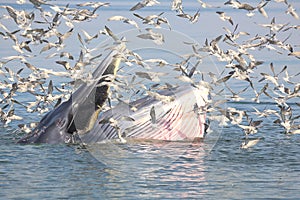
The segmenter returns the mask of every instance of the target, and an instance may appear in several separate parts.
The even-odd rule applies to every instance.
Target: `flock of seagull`
[[[193,43],[185,44],[191,46],[191,54],[187,55],[185,60],[174,64],[169,63],[163,59],[144,59],[137,53],[127,49],[123,55],[123,63],[129,66],[139,65],[145,68],[151,63],[161,67],[172,66],[180,75],[177,80],[194,84],[200,84],[210,90],[212,99],[207,104],[208,120],[217,120],[222,125],[234,124],[244,131],[246,140],[242,143],[241,148],[248,148],[258,143],[259,139],[251,139],[247,136],[257,133],[264,123],[263,118],[269,118],[274,119],[272,123],[280,125],[286,134],[300,134],[300,127],[299,99],[300,95],[300,72],[291,75],[286,64],[278,73],[271,59],[263,61],[257,60],[250,52],[266,49],[277,54],[289,56],[297,61],[300,57],[300,51],[294,51],[300,45],[288,43],[290,36],[282,40],[280,34],[290,32],[290,34],[299,34],[300,25],[287,23],[283,24],[276,23],[274,16],[268,24],[256,24],[266,30],[266,35],[256,34],[240,31],[234,19],[222,10],[222,6],[243,10],[247,16],[251,17],[257,12],[266,18],[270,18],[265,9],[272,3],[281,4],[284,13],[298,20],[299,17],[294,7],[286,0],[262,0],[257,6],[235,0],[229,0],[218,6],[211,5],[202,1],[198,0],[199,7],[192,15],[185,12],[182,0],[173,0],[169,8],[177,17],[186,19],[188,23],[194,24],[201,21],[200,11],[207,8],[214,9],[221,20],[228,21],[230,27],[223,27],[225,33],[214,38],[206,40],[202,45]],[[102,54],[93,54],[100,49],[88,47],[95,40],[104,40],[100,36],[104,35],[112,39],[114,44],[127,43],[126,39],[120,38],[107,26],[94,35],[90,35],[87,31],[77,32],[77,24],[99,19],[99,8],[108,9],[111,3],[89,2],[73,5],[54,5],[55,1],[29,0],[32,5],[32,9],[15,8],[9,5],[0,5],[0,9],[5,13],[0,19],[0,32],[1,40],[11,43],[15,54],[1,58],[0,63],[0,106],[0,117],[5,126],[15,120],[24,121],[23,117],[17,114],[15,107],[23,108],[30,113],[44,113],[69,97],[78,80],[85,82],[89,81],[91,73],[86,71],[85,67],[97,65]],[[154,10],[160,2],[156,0],[144,0],[132,6],[129,10],[132,14],[132,18],[119,15],[110,17],[106,21],[118,21],[130,25],[140,31],[139,38],[152,41],[159,46],[164,43],[164,35],[155,31],[159,27],[167,28],[172,30],[172,24],[163,12],[146,16],[135,11],[152,6]],[[136,77],[153,81],[152,87],[142,86],[155,96],[157,88],[170,87],[167,83],[159,82],[164,73],[146,70],[142,72],[138,72],[129,78],[121,75],[117,75],[117,81],[112,84],[115,91],[110,94],[110,98],[114,97],[120,101],[121,95],[117,92],[123,88],[130,88],[137,93],[135,86],[141,84],[136,82]],[[260,110],[254,107],[251,111],[221,106],[230,101],[251,101],[255,105],[260,103],[261,96],[270,100],[277,108]],[[49,54],[46,58],[57,58],[56,64],[63,67],[64,71],[57,71],[36,66],[29,61],[36,57],[41,57],[55,48],[54,53]],[[201,60],[208,56],[213,57],[225,64],[222,73],[218,74],[201,72]],[[76,34],[81,47],[78,58],[65,50],[65,41]],[[231,80],[244,82],[248,86],[240,91],[234,91],[230,86]],[[21,130],[28,133],[35,127],[37,123],[22,123],[18,125]],[[71,81],[63,83],[59,86],[50,79],[53,77],[64,77]],[[18,96],[31,94],[35,101],[29,102],[19,101]],[[241,95],[251,88],[255,96],[250,99]],[[268,66],[272,73],[256,72],[263,65]],[[197,63],[191,67],[189,60],[196,59]],[[17,0],[17,4],[25,4],[26,0]],[[223,96],[220,100],[213,100],[215,96]],[[219,85],[224,86],[221,90],[216,91]],[[195,79],[196,75],[200,75],[201,79]],[[113,49],[114,45],[105,48]],[[231,94],[225,96],[223,92]],[[233,32],[229,29],[233,27]]]

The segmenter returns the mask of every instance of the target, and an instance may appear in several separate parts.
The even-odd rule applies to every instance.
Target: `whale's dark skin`
[[[37,127],[30,133],[18,141],[18,143],[28,144],[29,143],[48,143],[52,144],[63,143],[75,143],[78,138],[75,133],[88,131],[95,121],[103,105],[107,98],[109,89],[107,85],[97,86],[102,80],[104,75],[114,74],[120,62],[120,58],[116,58],[118,55],[117,51],[112,51],[101,63],[93,73],[93,79],[92,83],[84,83],[71,95],[70,99],[62,103],[43,117]]]

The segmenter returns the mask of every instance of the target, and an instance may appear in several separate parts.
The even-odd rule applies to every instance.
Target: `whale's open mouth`
[[[176,87],[169,88],[159,91],[147,91],[147,96],[126,104],[121,102],[117,105],[105,112],[102,112],[102,107],[108,96],[109,85],[102,85],[104,75],[111,75],[116,73],[116,69],[120,63],[120,57],[118,51],[112,51],[102,62],[93,73],[93,78],[89,84],[83,83],[71,96],[69,100],[62,103],[53,110],[44,116],[37,127],[27,136],[18,141],[21,143],[72,143],[76,142],[91,143],[95,143],[109,139],[120,139],[129,138],[159,140],[168,141],[192,141],[196,138],[203,138],[205,130],[205,119],[208,94],[208,89],[203,86],[199,86],[188,84]],[[133,111],[129,106],[137,108]]]
[[[96,124],[91,131],[80,136],[82,141],[85,143],[93,143],[108,139],[121,139],[119,138],[134,140],[150,140],[173,141],[194,141],[203,139],[206,129],[206,106],[207,94],[204,88],[195,88],[191,86],[184,86],[171,90],[161,91],[160,94],[171,95],[174,97],[173,101],[166,103],[149,96],[131,103],[131,106],[137,107],[135,111],[132,111],[128,106],[128,104],[119,104],[112,109],[101,114]],[[117,127],[110,123],[110,119],[112,119],[118,123]],[[129,117],[130,117],[130,120],[123,120]]]

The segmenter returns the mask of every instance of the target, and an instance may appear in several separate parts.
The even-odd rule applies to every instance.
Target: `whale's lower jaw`
[[[201,141],[204,137],[207,128],[206,125],[205,98],[207,98],[206,94],[195,88],[190,87],[186,88],[180,88],[170,93],[175,93],[175,100],[171,102],[165,103],[149,96],[132,103],[137,109],[136,111],[131,111],[127,104],[120,104],[104,113],[102,113],[92,130],[84,134],[79,135],[83,143],[95,143],[107,140],[113,139],[138,140],[177,141]],[[112,118],[118,122],[118,127],[114,126],[107,121]],[[155,117],[150,115],[152,109],[155,113]],[[195,107],[202,108],[197,110],[196,111]],[[132,120],[124,120],[128,117]],[[103,123],[104,121],[109,123]]]

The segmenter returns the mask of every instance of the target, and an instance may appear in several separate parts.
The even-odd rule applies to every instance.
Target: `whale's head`
[[[70,99],[62,103],[44,116],[41,120],[36,128],[30,133],[17,142],[22,144],[33,143],[73,143],[76,139],[77,132],[83,133],[89,131],[93,126],[101,109],[107,98],[109,87],[107,84],[99,84],[104,82],[104,76],[112,74],[115,75],[121,60],[118,51],[112,51],[101,63],[93,73],[93,78],[88,83],[84,83],[71,95]]]

